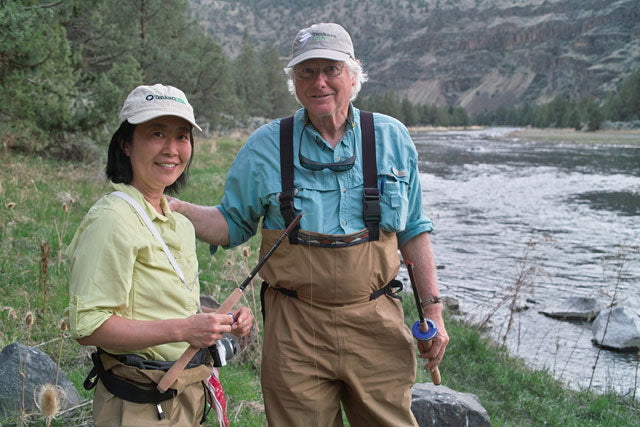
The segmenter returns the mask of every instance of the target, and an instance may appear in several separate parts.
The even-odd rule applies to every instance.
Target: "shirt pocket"
[[[409,183],[408,170],[390,166],[380,170],[378,174],[378,186],[381,196],[380,200],[381,214],[381,227],[386,230],[395,232],[404,230],[406,226],[408,213],[408,201]]]

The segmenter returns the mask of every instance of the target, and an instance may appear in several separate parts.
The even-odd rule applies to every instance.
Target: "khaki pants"
[[[113,395],[104,386],[100,380],[97,385],[94,393],[93,410],[95,427],[107,426],[111,427],[172,426],[198,426],[205,409],[205,393],[201,382],[207,380],[211,373],[211,367],[203,365],[198,367],[184,370],[172,388],[177,389],[177,396],[171,399],[160,402],[165,416],[164,420],[159,420],[156,405],[152,403],[141,404],[127,401]],[[107,355],[101,356],[106,371],[112,368],[112,372],[120,377],[133,382],[140,387],[154,389],[165,372],[158,370],[142,370],[125,365]]]

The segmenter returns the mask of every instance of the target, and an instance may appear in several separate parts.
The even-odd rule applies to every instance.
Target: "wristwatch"
[[[442,298],[439,296],[434,296],[430,298],[422,301],[421,304],[424,308],[425,305],[429,305],[433,304],[442,303]]]

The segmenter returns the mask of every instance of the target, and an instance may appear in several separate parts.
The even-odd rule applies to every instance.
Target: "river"
[[[573,388],[590,388],[596,391],[614,390],[622,394],[640,396],[637,355],[600,350],[591,342],[592,335],[590,323],[553,320],[538,312],[545,307],[554,305],[569,296],[595,297],[629,306],[640,313],[640,253],[640,145],[594,145],[560,142],[548,143],[508,138],[513,129],[491,128],[483,130],[435,132],[417,132],[412,135],[418,151],[424,209],[436,225],[431,237],[438,268],[441,294],[458,298],[466,320],[478,324],[486,321],[487,332],[500,343],[504,341],[511,353],[522,358],[533,368],[546,368],[557,378]],[[501,300],[512,294],[518,281],[521,285],[511,327],[507,328],[511,311]]]

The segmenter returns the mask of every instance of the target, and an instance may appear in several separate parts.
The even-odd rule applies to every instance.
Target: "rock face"
[[[565,320],[583,320],[590,322],[595,319],[602,310],[606,308],[606,303],[595,298],[579,297],[570,297],[565,299],[558,304],[540,311],[540,313],[550,317]]]
[[[289,57],[292,41],[301,25],[313,22],[339,22],[351,33],[357,57],[363,60],[371,80],[363,87],[363,94],[393,90],[401,97],[405,95],[415,104],[433,104],[464,107],[471,113],[524,103],[547,102],[561,94],[578,98],[590,94],[602,99],[640,63],[640,9],[636,0],[361,0],[356,14],[350,1],[336,0],[324,2],[300,1],[293,8],[288,0],[256,0],[249,2],[230,0],[189,0],[194,14],[230,55],[235,56],[245,31],[259,45],[274,43],[284,58]]]
[[[22,373],[24,369],[25,352],[26,346],[20,343],[13,343],[6,346],[0,354],[0,414],[5,415],[19,411],[22,403]],[[56,384],[57,365],[48,355],[33,347],[28,347],[27,372],[24,388],[24,408],[26,412],[38,411],[34,401],[34,389],[46,383]],[[66,396],[64,408],[79,405],[80,399],[76,389],[64,372],[60,371],[58,375],[58,385],[64,389]]]
[[[594,343],[608,349],[623,351],[632,351],[640,349],[640,315],[627,307],[616,307],[601,312],[595,320],[592,326],[593,339]]]
[[[491,425],[489,416],[477,397],[469,393],[460,393],[441,385],[437,386],[431,383],[417,383],[412,388],[412,411],[420,427],[433,426],[467,426],[482,427]]]

